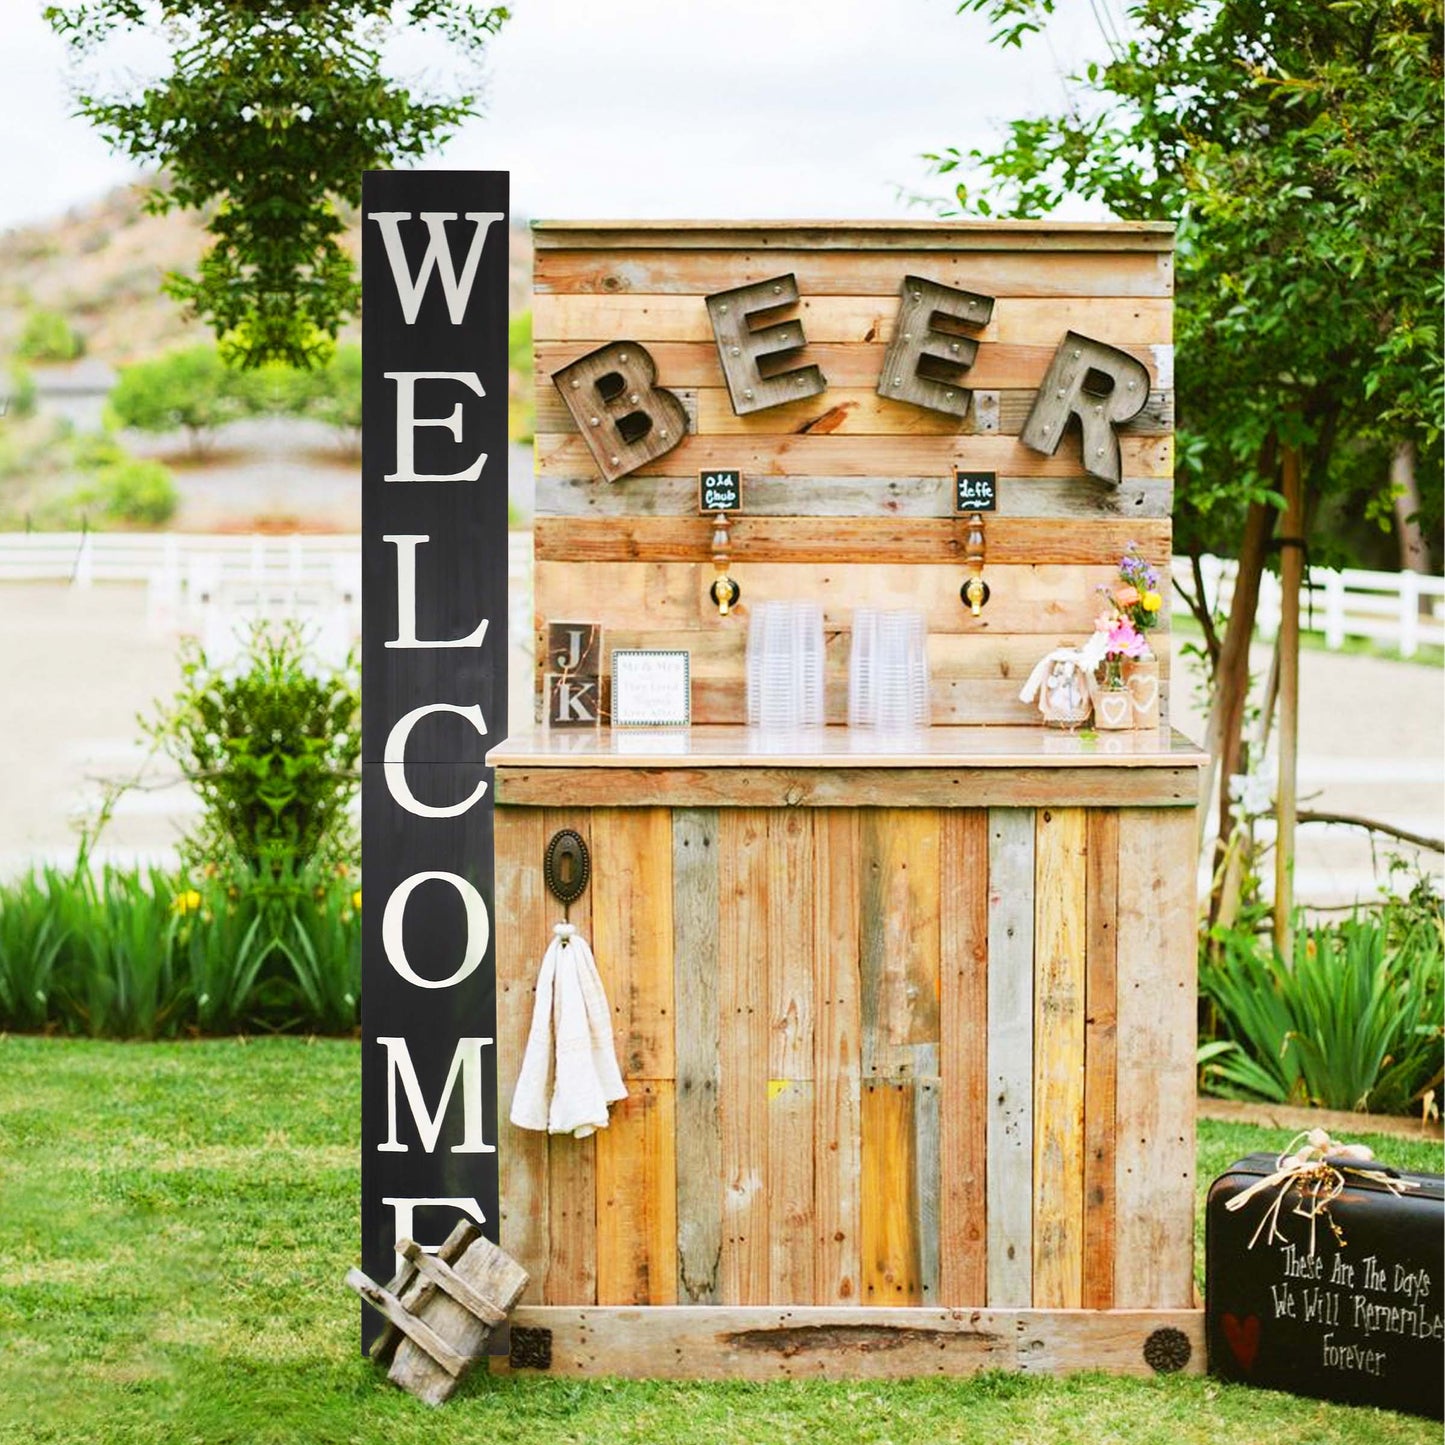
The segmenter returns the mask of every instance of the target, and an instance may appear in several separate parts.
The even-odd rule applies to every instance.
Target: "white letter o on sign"
[[[441,871],[428,871],[411,875],[396,888],[388,900],[383,914],[382,933],[383,947],[389,963],[404,980],[420,988],[439,989],[457,985],[468,977],[480,966],[489,942],[490,933],[489,920],[485,902],[473,885],[457,874]],[[428,880],[441,880],[453,885],[462,898],[466,911],[467,939],[462,962],[454,974],[442,980],[428,980],[417,974],[406,959],[403,943],[403,921],[407,901],[417,885]]]

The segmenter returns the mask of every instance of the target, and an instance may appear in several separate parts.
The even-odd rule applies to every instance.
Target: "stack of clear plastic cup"
[[[824,722],[824,646],[821,608],[816,603],[780,601],[756,604],[751,610],[746,651],[747,718],[749,725],[773,729],[818,726]]]
[[[854,612],[850,655],[848,720],[851,726],[896,730],[928,726],[930,719],[926,621],[922,613],[915,611],[880,611],[860,609]]]

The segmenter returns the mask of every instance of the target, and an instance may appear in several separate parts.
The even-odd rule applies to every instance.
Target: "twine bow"
[[[1267,1225],[1266,1243],[1288,1242],[1278,1226],[1279,1214],[1292,1188],[1299,1198],[1292,1212],[1310,1221],[1309,1256],[1315,1254],[1316,1222],[1322,1215],[1340,1247],[1346,1245],[1344,1234],[1329,1212],[1329,1205],[1344,1191],[1347,1173],[1369,1177],[1397,1196],[1418,1186],[1415,1181],[1401,1179],[1376,1167],[1368,1168],[1376,1156],[1367,1145],[1335,1142],[1324,1129],[1317,1128],[1297,1134],[1276,1161],[1276,1170],[1226,1202],[1226,1210],[1237,1211],[1257,1195],[1274,1188],[1275,1193],[1247,1246],[1252,1249]]]

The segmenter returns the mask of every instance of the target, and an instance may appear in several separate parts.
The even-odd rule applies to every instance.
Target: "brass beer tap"
[[[726,617],[739,600],[741,589],[737,582],[728,575],[730,540],[727,512],[720,510],[715,515],[712,545],[712,559],[715,572],[715,579],[710,588],[710,596],[718,607],[720,615]]]
[[[991,595],[989,587],[982,575],[985,557],[984,525],[982,514],[976,512],[969,514],[965,542],[965,561],[970,574],[960,590],[960,598],[976,619]]]

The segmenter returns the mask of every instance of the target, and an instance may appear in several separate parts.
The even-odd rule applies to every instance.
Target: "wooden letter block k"
[[[687,433],[687,418],[682,402],[672,392],[656,386],[657,367],[649,352],[634,342],[616,341],[585,355],[551,376],[605,480],[613,482],[674,449]]]

